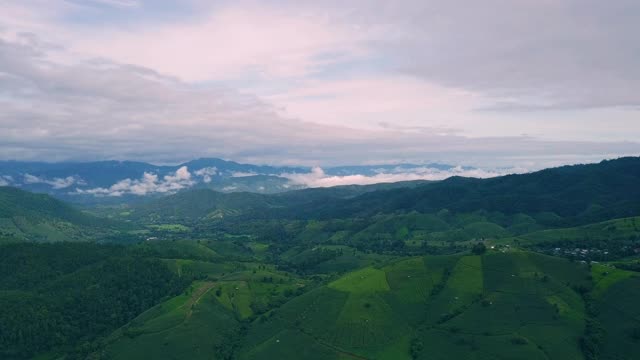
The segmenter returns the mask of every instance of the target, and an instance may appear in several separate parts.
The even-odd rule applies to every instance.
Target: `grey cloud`
[[[406,161],[413,162],[438,161],[461,164],[512,165],[516,156],[523,162],[533,159],[527,166],[538,166],[546,157],[559,156],[576,161],[598,160],[605,154],[613,156],[639,154],[639,143],[549,142],[526,137],[470,138],[437,130],[403,131],[392,128],[369,131],[321,125],[280,117],[273,108],[256,97],[217,87],[192,86],[145,68],[99,60],[70,64],[50,61],[51,46],[39,46],[39,41],[9,40],[0,37],[0,158],[28,160],[79,160],[130,159],[173,163],[198,157],[216,156],[254,163],[326,165]],[[107,189],[106,193],[117,193],[119,189]],[[123,187],[138,185],[132,180]]]
[[[374,34],[368,44],[382,57],[393,63],[399,71],[450,87],[465,89],[495,98],[496,104],[485,109],[498,110],[504,108],[510,110],[565,109],[615,107],[638,107],[640,103],[640,43],[637,36],[640,31],[640,2],[633,0],[602,1],[598,0],[492,0],[478,1],[456,0],[355,0],[344,6],[342,1],[330,0],[321,2],[304,1],[283,1],[290,6],[305,6],[322,10],[334,15],[336,21],[352,23],[364,32]]]
[[[413,15],[401,23],[411,35],[386,44],[390,50],[402,57],[398,61],[403,70],[416,75],[448,86],[463,88],[503,99],[500,105],[510,109],[520,108],[525,109],[623,107],[640,105],[640,47],[636,36],[640,31],[640,2],[633,0],[606,2],[594,0],[526,1],[491,0],[479,2],[459,1],[427,1],[412,10]]]

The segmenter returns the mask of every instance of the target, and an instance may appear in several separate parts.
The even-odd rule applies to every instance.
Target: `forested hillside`
[[[206,217],[216,210],[225,213],[251,219],[326,219],[352,217],[367,217],[382,213],[408,212],[435,213],[444,209],[459,213],[467,213],[477,211],[498,212],[510,215],[521,213],[532,215],[547,214],[549,226],[569,226],[640,214],[640,189],[637,185],[640,181],[640,158],[623,158],[595,164],[559,167],[528,174],[506,176],[488,179],[453,177],[442,181],[423,184],[413,184],[394,189],[371,191],[358,191],[358,187],[315,189],[302,190],[273,195],[261,195],[246,193],[222,194],[210,190],[188,191],[154,201],[133,209],[141,216],[157,213],[167,216],[171,214],[193,220]]]
[[[4,359],[22,359],[55,349],[66,352],[70,358],[83,359],[91,349],[91,343],[100,337],[105,336],[164,298],[182,292],[190,282],[189,278],[179,278],[159,260],[141,257],[123,247],[65,243],[53,245],[15,244],[0,246],[0,325],[0,357]]]
[[[0,242],[30,241],[43,242],[68,241],[87,241],[111,238],[132,226],[120,222],[100,218],[87,214],[72,206],[45,194],[37,194],[10,187],[0,187]]]

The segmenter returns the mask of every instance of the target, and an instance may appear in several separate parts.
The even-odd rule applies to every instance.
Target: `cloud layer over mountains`
[[[409,169],[403,168],[399,168],[390,170],[381,170],[374,175],[352,174],[354,175],[328,175],[321,167],[314,167],[309,173],[287,174],[282,174],[282,176],[290,180],[291,184],[302,185],[308,187],[328,187],[344,185],[367,185],[379,183],[390,183],[403,181],[424,180],[442,180],[452,176],[457,176],[483,178],[487,178],[514,173],[525,172],[525,169],[508,169],[496,170],[468,169],[458,166],[450,169],[442,169],[426,167],[417,167]]]
[[[48,179],[36,176],[29,174],[24,174],[24,183],[29,184],[45,184],[49,185],[54,189],[63,189],[68,188],[74,185],[87,185],[82,179],[77,176],[68,176],[64,178],[58,178]]]
[[[167,175],[161,178],[155,174],[145,172],[141,179],[124,179],[116,183],[108,188],[78,189],[76,193],[83,194],[89,194],[99,196],[120,196],[129,194],[136,195],[144,195],[156,193],[169,194],[174,193],[178,191],[193,186],[196,182],[185,165],[176,171],[174,175]]]
[[[212,166],[191,170],[186,166],[181,166],[174,171],[163,175],[147,170],[138,178],[122,178],[107,187],[95,187],[77,175],[70,175],[63,178],[50,178],[28,174],[22,175],[22,182],[16,181],[14,177],[6,175],[0,176],[1,185],[21,186],[38,184],[48,186],[53,190],[67,194],[86,195],[98,197],[119,197],[127,195],[142,196],[156,194],[170,194],[197,186],[214,188],[226,192],[238,191],[238,186],[232,184],[235,179],[248,179],[266,177],[279,180],[268,192],[277,192],[303,188],[327,187],[345,185],[364,185],[419,180],[442,180],[452,176],[459,176],[485,178],[507,174],[525,172],[525,169],[505,169],[487,170],[457,166],[436,165],[432,166],[404,165],[400,166],[365,167],[358,170],[349,170],[347,174],[342,174],[345,170],[330,169],[329,174],[319,167],[315,167],[306,172],[283,172],[276,174],[260,173],[253,171],[222,173]],[[267,190],[263,184],[256,183],[249,191],[262,192]]]
[[[43,160],[89,160],[122,159],[174,163],[197,157],[216,156],[257,163],[302,164],[309,166],[434,161],[487,167],[514,166],[537,168],[564,163],[586,162],[623,155],[639,155],[637,110],[640,105],[640,74],[635,36],[639,31],[640,2],[628,0],[605,3],[593,0],[463,2],[438,0],[376,1],[289,1],[261,2],[249,0],[209,2],[189,0],[179,2],[142,0],[59,1],[27,0],[0,4],[0,159]],[[131,186],[162,183],[164,179],[132,179]],[[63,186],[72,180],[62,180],[55,186]]]

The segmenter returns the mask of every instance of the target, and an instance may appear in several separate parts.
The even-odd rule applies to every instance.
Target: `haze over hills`
[[[498,175],[509,170],[484,171],[473,168],[431,163],[420,165],[408,164],[334,167],[325,169],[302,167],[279,167],[244,164],[212,158],[195,160],[171,166],[159,166],[141,162],[121,161],[44,163],[38,162],[0,161],[0,185],[9,185],[36,192],[44,192],[68,201],[81,203],[130,201],[141,200],[142,197],[164,195],[191,188],[207,188],[222,192],[239,192],[244,191],[268,194],[310,187],[322,187],[339,185],[385,183],[407,180],[439,180],[455,174],[487,177]]]

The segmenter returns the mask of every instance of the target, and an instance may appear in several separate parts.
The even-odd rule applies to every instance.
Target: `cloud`
[[[78,189],[76,191],[77,194],[88,194],[98,196],[108,196],[117,197],[128,194],[135,195],[144,195],[157,193],[168,194],[174,193],[178,191],[192,186],[196,183],[192,178],[191,174],[186,166],[182,166],[172,175],[167,175],[161,178],[155,174],[145,172],[141,179],[135,179],[133,180],[128,178],[120,181],[108,188]]]
[[[8,186],[12,185],[13,181],[13,177],[6,175],[2,175],[4,176],[0,176],[0,186]]]
[[[237,172],[232,172],[231,175],[233,177],[247,177],[259,175],[258,173],[254,172],[245,172],[235,171]]]
[[[380,32],[380,19],[368,13],[355,1],[351,26],[340,14],[341,7],[327,7],[327,16],[296,32],[291,29],[302,21],[295,17],[288,23],[289,15],[297,13],[317,14],[312,3],[299,10],[285,8],[267,14],[258,24],[283,25],[274,31],[284,36],[294,32],[297,39],[282,49],[279,44],[287,41],[263,41],[254,53],[241,40],[259,31],[238,31],[239,37],[233,41],[222,39],[220,44],[208,43],[206,33],[189,42],[180,37],[183,47],[170,49],[177,63],[162,65],[151,61],[117,61],[119,50],[106,47],[100,59],[82,42],[100,43],[96,28],[82,28],[50,22],[65,16],[67,9],[45,8],[43,14],[21,17],[21,11],[0,14],[0,23],[13,30],[13,18],[26,21],[15,28],[32,28],[61,42],[6,30],[0,37],[0,158],[49,161],[123,159],[175,163],[198,157],[221,157],[252,163],[326,166],[365,163],[416,162],[439,162],[481,166],[521,165],[531,169],[564,162],[588,162],[616,156],[640,154],[640,146],[636,139],[640,123],[634,120],[637,112],[556,115],[543,118],[520,115],[505,118],[503,113],[456,113],[456,107],[468,111],[487,104],[479,87],[441,81],[425,82],[425,76],[387,58],[365,58],[395,42],[402,44],[408,40],[403,31]],[[124,53],[144,57],[144,44],[161,44],[165,30],[150,33],[126,46]],[[188,61],[204,46],[216,55],[207,57],[192,74]],[[371,63],[384,63],[385,75],[372,75],[365,71],[354,75],[349,69],[370,68]],[[396,29],[408,28],[405,12],[394,14],[389,25]],[[218,77],[226,71],[251,78],[245,82],[228,82]],[[253,8],[239,26],[252,27],[250,21],[261,14]],[[225,8],[222,13],[234,20],[245,11]],[[257,89],[255,79],[282,89]],[[105,25],[103,36],[111,39],[112,29]],[[125,27],[119,30],[135,38],[135,31]],[[404,75],[392,70],[399,65],[407,69]],[[400,47],[398,54],[408,54],[409,45]],[[308,30],[314,36],[308,41],[301,34]],[[326,72],[340,64],[340,72]],[[469,127],[483,131],[469,135]],[[205,25],[177,23],[179,27]],[[275,53],[304,55],[279,57]],[[417,4],[407,1],[405,11]],[[214,33],[220,39],[231,33]],[[551,141],[546,134],[560,134]],[[226,68],[239,60],[238,68]],[[521,134],[533,129],[542,133]],[[169,24],[166,33],[174,32]],[[198,80],[194,84],[183,79]]]
[[[70,176],[63,178],[58,178],[48,179],[41,177],[36,176],[29,174],[24,174],[24,184],[46,184],[51,186],[55,189],[62,189],[67,188],[73,185],[85,185],[86,183],[84,180],[77,176]]]
[[[452,89],[428,83],[420,79],[402,74],[374,75],[368,74],[355,77],[348,77],[337,79],[316,79],[300,82],[296,88],[285,92],[273,94],[263,97],[269,101],[282,106],[279,110],[282,115],[304,118],[313,122],[337,125],[346,124],[358,128],[392,130],[390,131],[438,134],[458,134],[462,132],[458,124],[452,125],[458,117],[466,117],[463,113],[483,104],[483,99],[477,95],[457,89]],[[425,114],[430,114],[429,124],[425,126]]]
[[[209,183],[212,181],[212,177],[216,175],[218,171],[216,167],[207,167],[198,170],[194,172],[195,175],[203,178],[203,182],[205,183]]]
[[[137,8],[141,6],[141,2],[137,0],[62,0],[70,5],[74,5],[78,8],[87,7],[103,7],[119,9],[132,9]]]
[[[405,0],[400,3],[390,0],[352,0],[348,6],[337,0],[314,1],[286,0],[270,3],[243,0],[222,2],[197,9],[199,13],[181,21],[146,23],[123,28],[118,26],[99,30],[85,27],[86,35],[75,35],[69,42],[73,50],[151,68],[190,81],[198,81],[238,79],[242,82],[261,82],[261,86],[268,86],[279,79],[294,83],[301,80],[351,77],[355,74],[377,77],[402,73],[451,90],[464,90],[491,99],[477,108],[515,110],[633,107],[640,106],[640,70],[637,66],[638,50],[632,45],[640,28],[637,20],[640,4],[635,0],[621,0],[609,3],[596,0],[522,1],[490,0],[472,3],[446,0]],[[129,2],[122,0],[101,0],[107,2]],[[392,101],[402,101],[404,97],[394,97]]]
[[[88,0],[89,2],[104,5],[122,8],[129,8],[138,7],[141,5],[139,1],[135,0]]]
[[[369,176],[360,174],[340,176],[336,175],[328,175],[319,167],[314,167],[309,173],[297,174],[280,174],[289,180],[292,185],[302,185],[313,188],[318,187],[328,187],[346,185],[366,185],[380,183],[390,183],[403,181],[424,180],[432,180],[430,181],[442,180],[453,176],[457,176],[481,178],[489,178],[509,174],[526,172],[526,169],[516,169],[486,170],[470,168],[464,168],[459,166],[446,170],[424,167],[391,169],[386,172],[379,172],[374,175]]]
[[[637,18],[640,13],[640,2],[633,0],[623,0],[605,3],[597,0],[525,1],[492,0],[477,2],[438,0],[425,1],[417,0],[404,2],[402,6],[388,6],[377,14],[362,9],[371,24],[389,23],[394,35],[380,41],[378,50],[393,57],[395,63],[404,72],[447,87],[458,88],[494,97],[494,110],[502,108],[522,110],[621,107],[638,107],[640,103],[640,70],[637,66],[638,48],[628,45],[635,42],[640,26]]]
[[[256,2],[245,4],[223,1],[212,10],[204,11],[189,21],[147,24],[143,26],[131,26],[136,30],[132,33],[130,27],[97,31],[90,29],[92,37],[74,37],[73,50],[109,58],[122,62],[153,68],[188,81],[201,81],[205,79],[223,79],[242,78],[248,75],[267,79],[303,76],[340,61],[359,58],[366,54],[366,49],[359,44],[364,35],[348,24],[339,23],[303,8],[270,6]],[[340,56],[327,56],[327,54],[340,54]]]

